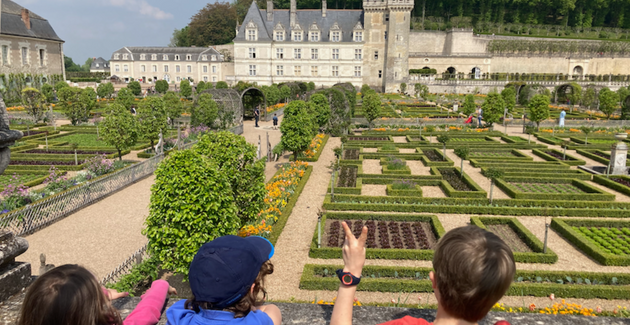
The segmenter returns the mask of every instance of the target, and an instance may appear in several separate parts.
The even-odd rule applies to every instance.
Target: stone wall
[[[9,51],[8,64],[5,66],[1,60],[0,63],[2,73],[24,73],[48,75],[55,74],[63,74],[62,43],[58,42],[36,39],[9,36],[7,35],[0,35],[0,50],[2,46],[8,46]],[[21,50],[24,47],[28,48],[27,60],[27,64],[23,64]],[[40,50],[43,50],[44,55],[43,60],[40,60]]]

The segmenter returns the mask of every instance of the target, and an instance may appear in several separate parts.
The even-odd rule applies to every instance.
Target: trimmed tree
[[[368,92],[372,90],[367,84],[363,84],[360,90],[362,99],[364,96],[365,98],[365,96]]]
[[[313,91],[316,87],[314,83],[315,82],[310,81],[312,82],[308,82],[307,85],[307,91]]]
[[[610,117],[614,112],[616,110],[619,96],[618,94],[612,91],[607,88],[603,88],[599,94],[599,101],[600,105],[599,108],[607,117],[608,120]]]
[[[488,168],[482,171],[483,175],[491,180],[490,194],[489,199],[491,205],[493,201],[493,189],[495,181],[503,177],[504,173],[502,170],[495,168]]]
[[[588,87],[584,93],[582,100],[582,104],[588,108],[590,108],[595,102],[597,98],[597,96],[596,92],[594,88]]]
[[[27,87],[22,90],[21,95],[22,103],[28,115],[32,117],[35,123],[43,119],[43,116],[45,112],[45,108],[43,106],[45,99],[44,95],[41,94],[39,90],[31,87]]]
[[[122,160],[122,151],[127,149],[134,145],[138,138],[138,129],[137,122],[135,118],[126,107],[119,103],[115,103],[109,106],[109,112],[105,117],[103,121],[100,135],[107,144],[116,148],[119,155],[119,160]]]
[[[127,86],[127,88],[131,91],[134,96],[140,96],[140,95],[142,91],[140,83],[137,81],[131,81]]]
[[[192,88],[189,81],[187,79],[183,79],[180,83],[180,95],[184,98],[189,98],[192,94]]]
[[[549,116],[549,108],[550,100],[547,96],[539,94],[534,96],[530,101],[528,105],[529,111],[529,119],[537,124],[537,129],[539,129],[540,122],[550,117]]]
[[[155,89],[158,93],[165,94],[169,89],[169,85],[167,81],[165,80],[158,80],[155,84]]]
[[[42,85],[41,92],[44,96],[46,103],[52,103],[54,99],[54,96],[53,89],[52,85],[46,83]]]
[[[201,94],[194,104],[192,108],[191,117],[191,124],[195,126],[201,125],[205,125],[209,127],[213,127],[218,117],[218,106],[216,102],[212,99],[212,94],[205,93]]]
[[[371,90],[366,94],[364,96],[363,101],[363,105],[362,105],[364,113],[365,118],[367,119],[369,124],[369,128],[371,129],[373,125],[373,121],[380,116],[381,112],[381,102],[380,98],[376,92]]]
[[[171,124],[174,125],[174,120],[180,117],[183,112],[183,104],[179,96],[175,92],[169,91],[163,97],[163,99],[165,106],[167,117],[171,119]]]
[[[308,103],[309,107],[309,110],[314,118],[314,122],[318,128],[322,128],[327,125],[331,115],[330,106],[327,99],[324,95],[318,93],[311,96]]]
[[[503,89],[501,93],[501,95],[505,103],[505,108],[507,108],[508,112],[512,112],[515,107],[516,103],[516,93],[513,87],[508,87],[504,89]]]
[[[250,223],[257,220],[259,212],[264,208],[264,199],[266,194],[265,185],[265,159],[257,159],[257,149],[254,145],[247,142],[243,136],[236,135],[228,131],[206,133],[192,149],[215,161],[219,171],[226,175],[232,189],[233,200],[237,208],[237,215],[242,225]]]
[[[150,212],[145,222],[146,228],[141,232],[149,239],[148,252],[160,261],[161,267],[184,275],[188,274],[189,266],[198,250],[202,245],[218,237],[226,235],[235,235],[241,226],[237,213],[237,209],[228,177],[213,160],[194,150],[174,151],[164,162],[159,165],[155,173],[155,183],[151,189]]]
[[[76,125],[81,122],[87,122],[90,116],[90,112],[96,105],[96,93],[90,88],[82,89],[74,87],[68,87],[58,91],[58,96],[59,102],[64,112],[64,115],[70,120],[72,125]]]
[[[97,88],[97,95],[101,98],[105,98],[109,99],[114,92],[114,87],[112,83],[101,83]]]
[[[400,89],[402,94],[405,94],[407,89],[407,84],[405,83],[401,83],[400,85]]]
[[[282,101],[287,102],[291,97],[291,88],[285,85],[284,85],[279,89],[280,93],[280,101]]]
[[[115,103],[121,104],[123,106],[128,110],[131,110],[132,106],[134,105],[135,97],[130,89],[126,88],[123,88],[118,91],[115,101]]]
[[[581,132],[584,133],[585,137],[585,145],[589,144],[588,143],[588,134],[589,134],[593,132],[593,128],[591,127],[585,126],[581,126],[580,129]]]
[[[138,128],[143,137],[144,138],[149,140],[152,148],[154,148],[154,142],[158,140],[161,132],[165,135],[167,123],[166,113],[163,98],[153,96],[148,98],[140,104],[137,112]]]
[[[281,134],[281,143],[284,149],[294,153],[294,160],[298,160],[299,154],[307,149],[311,142],[314,136],[311,125],[313,123],[311,118],[308,113],[307,104],[300,100],[296,100],[288,104],[285,108],[285,115],[280,126]]]
[[[57,92],[58,92],[62,89],[68,87],[70,87],[69,84],[64,81],[58,81],[55,85],[54,87]]]
[[[476,105],[474,97],[474,95],[470,94],[469,94],[465,96],[465,97],[463,105],[463,113],[468,116],[472,114],[476,111]]]
[[[199,94],[206,89],[206,83],[203,81],[201,81],[197,84],[196,89],[196,93]]]
[[[490,126],[499,121],[503,114],[505,103],[502,97],[499,93],[494,92],[489,94],[488,94],[482,106],[483,114],[483,119],[489,127]]]
[[[216,89],[227,89],[229,88],[227,83],[224,81],[220,81],[216,83]]]
[[[426,99],[429,90],[427,86],[423,84],[417,83],[414,86],[414,92],[415,90],[416,97],[421,97]]]
[[[450,142],[450,137],[447,135],[446,135],[442,134],[444,135],[439,135],[435,138],[438,142],[443,144],[443,153],[444,157],[443,158],[445,162],[447,160],[446,151],[446,145],[449,140]]]
[[[463,178],[463,164],[464,160],[467,160],[470,154],[470,148],[468,147],[459,147],[454,150],[454,152],[461,160],[461,164],[460,169],[461,175],[459,176]]]

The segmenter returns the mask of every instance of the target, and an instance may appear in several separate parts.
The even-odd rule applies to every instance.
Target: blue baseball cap
[[[267,239],[258,236],[242,237],[229,235],[217,238],[203,245],[196,254],[190,266],[189,273],[189,282],[196,301],[212,303],[215,307],[222,308],[229,306],[243,298],[247,294],[259,273],[261,266],[274,255],[274,247]]]

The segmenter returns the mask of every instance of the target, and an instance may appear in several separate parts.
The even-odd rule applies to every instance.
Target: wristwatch
[[[336,272],[342,284],[346,286],[355,286],[359,284],[361,278],[353,275],[349,272],[343,272],[343,270],[339,268]]]

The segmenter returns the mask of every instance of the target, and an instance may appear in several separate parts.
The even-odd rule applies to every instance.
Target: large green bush
[[[143,233],[149,240],[149,252],[161,262],[162,268],[183,274],[188,274],[188,268],[195,254],[201,246],[217,237],[236,233],[241,224],[239,220],[230,182],[226,173],[221,170],[213,160],[195,150],[186,150],[173,152],[158,168],[155,173],[155,183],[152,188],[150,210]]]
[[[232,189],[233,200],[237,208],[236,213],[243,225],[254,220],[263,207],[265,194],[265,163],[263,159],[257,159],[256,147],[246,141],[244,137],[232,133],[227,131],[212,133],[206,133],[192,149],[213,160],[220,172],[226,175]]]

